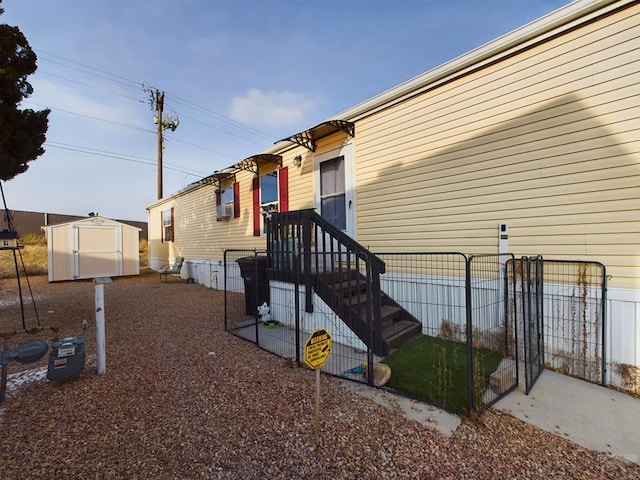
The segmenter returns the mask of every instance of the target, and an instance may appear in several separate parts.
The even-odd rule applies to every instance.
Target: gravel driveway
[[[90,320],[87,335],[87,366],[84,373],[75,379],[54,383],[42,378],[11,387],[0,409],[0,479],[52,478],[79,479],[394,479],[459,479],[562,478],[603,479],[640,478],[640,468],[585,449],[569,441],[526,424],[506,414],[489,411],[478,420],[465,420],[450,438],[355,394],[339,379],[323,376],[320,443],[315,443],[315,374],[306,368],[291,368],[285,361],[223,331],[223,293],[175,280],[168,284],[160,283],[157,273],[146,273],[139,277],[121,278],[105,286],[107,361],[105,375],[96,375],[95,354],[94,283],[84,281],[49,284],[44,276],[30,279],[41,324],[59,324],[63,337],[79,333],[82,319]],[[0,281],[0,327],[4,330],[21,328],[20,314],[10,300],[16,297],[15,279]],[[9,364],[9,374],[38,373],[47,362],[29,365]]]

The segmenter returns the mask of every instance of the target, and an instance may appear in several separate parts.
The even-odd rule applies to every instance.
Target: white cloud
[[[246,124],[273,128],[297,124],[316,108],[317,101],[302,94],[284,91],[280,92],[264,92],[258,89],[251,89],[244,94],[234,97],[231,103],[230,117],[235,120]]]

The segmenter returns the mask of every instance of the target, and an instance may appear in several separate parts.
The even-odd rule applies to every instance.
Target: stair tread
[[[353,294],[357,292],[361,294],[364,289],[366,292],[366,281],[358,280],[346,280],[342,281],[339,281],[328,284],[334,290],[342,292],[342,296],[353,296]]]
[[[391,325],[383,330],[382,335],[385,339],[391,338],[405,332],[409,330],[415,329],[419,330],[422,326],[418,323],[413,321],[407,320],[401,320]]]
[[[367,302],[368,298],[366,293],[361,293],[359,294],[345,297],[344,302],[345,304],[353,306],[365,303]]]
[[[342,281],[345,281],[362,278],[357,270],[342,270],[340,271],[318,272],[316,275],[321,279],[327,283],[338,283]]]
[[[388,305],[383,305],[381,308],[381,318],[384,319],[390,317],[391,317],[402,311],[402,308],[394,306]]]

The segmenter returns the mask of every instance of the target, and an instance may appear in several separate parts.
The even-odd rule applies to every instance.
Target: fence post
[[[374,354],[373,356],[375,337],[374,314],[372,283],[371,260],[371,256],[366,256],[366,273],[367,295],[367,302],[366,315],[369,339],[367,351],[367,384],[370,386],[374,386]]]
[[[601,382],[602,386],[607,386],[606,350],[606,309],[607,287],[607,282],[606,267],[603,263],[598,263],[602,270],[602,288],[601,301],[602,323],[602,369]]]
[[[475,388],[473,348],[473,327],[472,323],[473,319],[472,310],[471,268],[471,263],[473,259],[473,256],[471,256],[465,260],[466,268],[465,294],[466,312],[466,327],[467,349],[467,364],[468,386],[468,406],[469,414],[475,410]]]
[[[511,254],[505,265],[505,316],[507,324],[509,323],[509,310],[510,306],[509,297],[509,265],[511,265],[512,284],[511,282],[513,321],[514,335],[514,350],[512,354],[515,359],[516,386],[519,385],[520,374],[519,369],[519,344],[518,325],[517,290],[517,268],[515,256]],[[507,348],[506,352],[509,353],[509,349]],[[508,343],[508,336],[506,340]]]
[[[224,297],[223,295],[224,301],[224,330],[228,332],[228,317],[227,304],[228,300],[227,293],[228,288],[227,263],[227,249],[223,253],[223,266],[224,274],[223,272],[224,286]]]
[[[303,255],[303,273],[305,288],[305,311],[309,313],[313,312],[311,276],[311,250],[312,234],[311,230],[312,224],[310,211],[305,211],[303,214],[302,229]]]
[[[301,364],[300,352],[301,348],[300,339],[301,332],[300,311],[300,292],[299,288],[300,284],[300,270],[299,272],[300,257],[301,253],[295,252],[295,248],[291,255],[293,263],[294,285],[294,297],[295,319],[295,333],[296,355],[296,364],[300,366]]]

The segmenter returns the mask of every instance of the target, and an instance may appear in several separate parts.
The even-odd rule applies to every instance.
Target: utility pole
[[[157,89],[155,94],[156,104],[156,115],[155,119],[157,126],[157,151],[158,149],[157,158],[157,198],[160,199],[163,197],[163,167],[162,163],[163,159],[163,125],[162,118],[163,120],[164,97],[164,92],[159,92]]]
[[[150,102],[152,107],[155,111],[154,116],[154,122],[157,126],[157,198],[160,199],[163,197],[163,154],[164,144],[163,131],[167,129],[175,130],[179,124],[179,120],[177,116],[175,118],[171,115],[164,115],[164,101],[165,93],[158,90],[152,90],[149,88],[145,88],[151,98]]]

